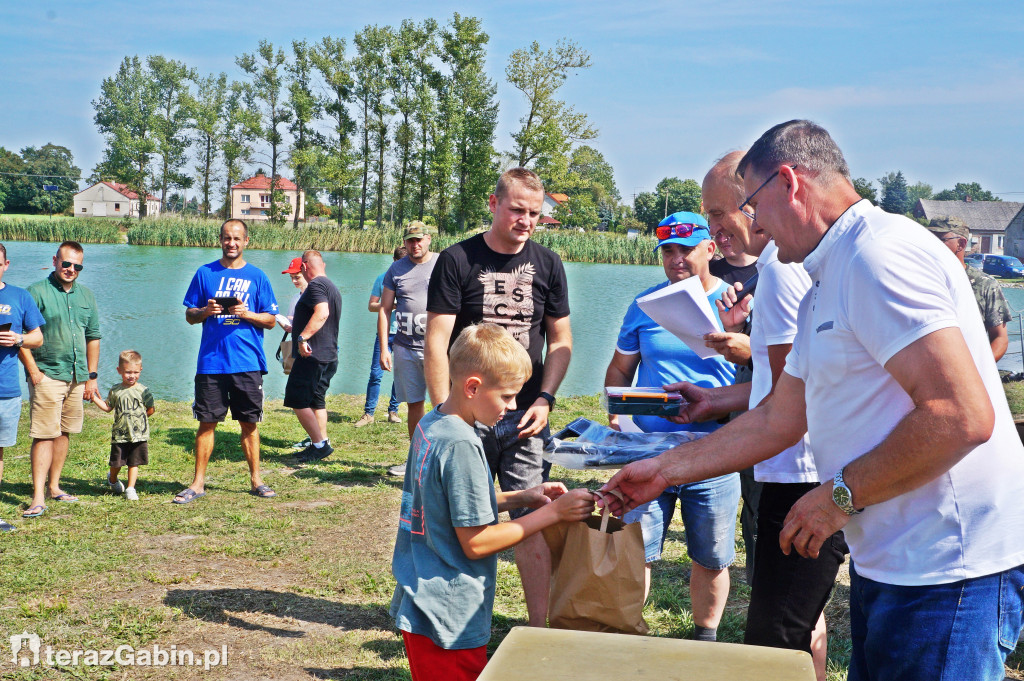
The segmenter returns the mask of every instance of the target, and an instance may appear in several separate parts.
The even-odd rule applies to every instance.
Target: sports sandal
[[[261,498],[272,498],[278,495],[268,485],[264,484],[248,491],[250,494]]]
[[[197,492],[191,488],[187,488],[176,494],[171,503],[184,505],[191,502],[198,498],[205,496],[205,492]]]

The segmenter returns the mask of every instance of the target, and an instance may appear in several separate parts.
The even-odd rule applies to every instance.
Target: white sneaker
[[[124,493],[125,489],[124,485],[120,480],[110,481],[108,476],[106,481],[111,490],[112,493],[118,495]]]
[[[129,487],[125,489],[124,493],[126,500],[133,501],[137,501],[139,497],[134,487]]]

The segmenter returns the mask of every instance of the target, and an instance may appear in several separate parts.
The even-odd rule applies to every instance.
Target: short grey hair
[[[742,178],[751,172],[758,176],[766,176],[783,165],[795,165],[828,184],[841,177],[851,182],[849,167],[839,147],[824,128],[808,120],[793,120],[773,126],[755,142],[738,164],[737,172]]]

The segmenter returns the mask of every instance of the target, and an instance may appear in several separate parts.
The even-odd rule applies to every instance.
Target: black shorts
[[[148,464],[148,442],[144,441],[132,443],[111,443],[111,447],[109,463],[109,467],[135,467]]]
[[[197,374],[195,378],[195,398],[193,406],[194,417],[199,421],[205,423],[214,423],[224,421],[230,407],[232,420],[249,423],[257,423],[262,421],[263,409],[263,382],[262,373],[257,371],[229,374]]]
[[[810,651],[811,633],[832,591],[838,571],[848,551],[842,531],[838,532],[824,542],[816,559],[802,557],[793,549],[788,556],[781,552],[779,538],[786,515],[800,497],[817,487],[817,483],[764,483],[760,496],[757,519],[758,530],[754,560],[755,564],[744,644]]]
[[[323,363],[307,358],[300,357],[295,360],[285,388],[284,406],[293,409],[301,409],[310,408],[315,410],[324,409],[327,405],[325,399],[331,380],[336,372],[338,364],[337,360],[327,363]]]

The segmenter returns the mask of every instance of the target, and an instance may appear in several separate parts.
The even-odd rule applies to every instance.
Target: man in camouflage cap
[[[997,362],[1005,353],[1008,346],[1008,337],[1006,325],[1012,318],[1011,312],[998,283],[991,277],[965,263],[965,258],[970,236],[967,226],[959,218],[950,217],[931,220],[926,228],[937,236],[954,254],[965,268],[977,301],[989,338],[993,354]]]

